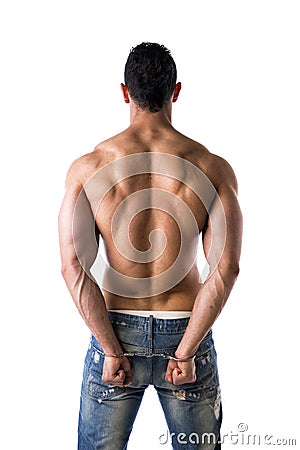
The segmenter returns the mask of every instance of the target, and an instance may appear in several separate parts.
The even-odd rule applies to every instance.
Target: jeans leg
[[[195,361],[196,367],[197,379],[195,383],[189,383],[177,386],[162,380],[162,377],[157,379],[156,389],[165,415],[169,430],[168,443],[172,443],[172,448],[176,450],[219,450],[221,446],[218,441],[220,440],[220,430],[222,419],[222,410],[216,358],[216,354],[211,336],[200,344]],[[165,373],[165,366],[158,372]],[[161,361],[160,364],[166,364]]]
[[[78,450],[126,450],[127,445],[134,421],[140,405],[144,391],[142,389],[137,393],[135,389],[135,393],[125,392],[118,395],[106,399],[99,403],[98,399],[84,394],[81,398],[81,404],[78,429]],[[131,389],[127,387],[126,391]]]
[[[181,389],[171,394],[157,388],[160,401],[165,415],[169,430],[169,434],[166,439],[168,443],[171,443],[174,450],[214,450],[221,449],[220,442],[220,430],[222,415],[219,394],[208,399],[204,399],[200,401],[184,398],[185,394],[189,398],[189,389],[184,390],[184,384]]]
[[[104,358],[97,349],[91,345],[86,356],[83,380],[80,407],[78,430],[78,450],[126,450],[128,441],[146,386],[138,387],[116,387],[103,382],[101,378]]]

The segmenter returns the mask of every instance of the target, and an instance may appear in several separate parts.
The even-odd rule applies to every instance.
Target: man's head
[[[139,108],[148,110],[154,113],[162,109],[165,104],[170,101],[174,93],[176,84],[177,72],[175,63],[168,49],[162,45],[155,43],[144,42],[131,49],[126,63],[124,76],[125,80],[125,84],[130,97]]]

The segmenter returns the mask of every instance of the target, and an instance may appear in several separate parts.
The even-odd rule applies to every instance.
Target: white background
[[[239,180],[240,200],[244,215],[244,240],[240,276],[228,303],[214,327],[224,406],[223,434],[238,434],[238,424],[248,424],[248,434],[273,435],[277,438],[296,438],[298,425],[298,316],[299,190],[299,103],[299,48],[300,36],[298,2],[290,0],[214,1],[109,1],[12,1],[0,5],[1,81],[1,276],[1,424],[0,447],[4,449],[71,450],[76,449],[76,428],[83,358],[88,344],[89,333],[78,314],[61,277],[57,230],[57,216],[64,191],[64,180],[67,169],[75,158],[92,150],[97,143],[128,126],[129,109],[122,101],[119,84],[123,79],[123,69],[130,48],[143,41],[153,41],[165,44],[171,50],[178,67],[178,76],[183,86],[180,99],[174,107],[173,125],[228,160],[233,167]],[[150,388],[146,395],[132,433],[129,449],[170,449],[168,445],[160,445],[159,438],[167,429],[154,391]],[[223,449],[243,448],[241,444],[227,442]]]

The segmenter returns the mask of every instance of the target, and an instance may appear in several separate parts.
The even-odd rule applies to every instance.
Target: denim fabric
[[[160,319],[109,312],[111,322],[124,352],[144,353],[148,355],[128,357],[132,364],[133,382],[129,387],[116,387],[102,381],[101,375],[104,359],[100,345],[92,335],[85,361],[80,406],[78,433],[78,450],[126,450],[132,427],[146,388],[151,384],[155,387],[164,412],[169,430],[169,438],[173,449],[200,450],[216,450],[221,448],[218,443],[222,416],[220,392],[216,356],[211,330],[198,347],[195,360],[197,373],[197,382],[176,386],[164,380],[168,360],[161,357],[151,357],[152,353],[174,354],[190,319]]]

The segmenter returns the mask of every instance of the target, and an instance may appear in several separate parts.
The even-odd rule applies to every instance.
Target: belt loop
[[[154,317],[155,316],[151,315],[149,317],[149,352],[152,353],[153,351],[153,344],[154,322]]]

